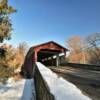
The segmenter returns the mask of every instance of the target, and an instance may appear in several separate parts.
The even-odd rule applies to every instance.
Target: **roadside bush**
[[[0,82],[5,83],[7,79],[13,75],[14,73],[14,69],[12,68],[10,68],[6,66],[1,66],[0,64]]]

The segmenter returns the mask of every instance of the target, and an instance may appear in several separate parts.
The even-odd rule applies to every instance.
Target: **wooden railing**
[[[33,77],[34,75],[35,84],[36,92],[36,96],[37,100],[55,100],[54,97],[50,92],[50,90],[46,82],[43,78],[43,77],[40,72],[36,64],[35,64],[34,68],[35,67],[33,71],[34,73]]]

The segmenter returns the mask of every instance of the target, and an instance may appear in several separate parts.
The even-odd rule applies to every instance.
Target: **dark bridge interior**
[[[53,66],[57,65],[56,64],[56,59],[55,59],[52,57],[60,53],[62,51],[58,50],[54,50],[46,49],[41,49],[37,54],[37,58],[38,56],[37,61],[41,62],[46,65]]]

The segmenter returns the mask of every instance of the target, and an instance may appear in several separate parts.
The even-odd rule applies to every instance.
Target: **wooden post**
[[[46,63],[47,67],[49,64],[49,60],[50,59],[46,58]]]
[[[37,62],[37,52],[36,50],[34,55],[35,59],[35,62]]]
[[[58,68],[59,64],[59,54],[57,54],[56,57],[56,65]]]
[[[59,64],[61,64],[61,60],[62,56],[60,56],[59,59]]]
[[[63,62],[67,61],[66,60],[66,50],[64,53],[64,61]]]
[[[53,65],[53,55],[51,59],[52,67]]]

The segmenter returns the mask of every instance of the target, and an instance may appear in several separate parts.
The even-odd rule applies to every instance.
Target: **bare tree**
[[[89,62],[95,64],[100,64],[100,33],[94,33],[86,37],[86,43],[90,48],[89,47],[88,51],[90,57]]]
[[[25,42],[23,42],[19,44],[17,48],[18,48],[19,52],[24,54],[25,56],[29,48],[27,43]]]

